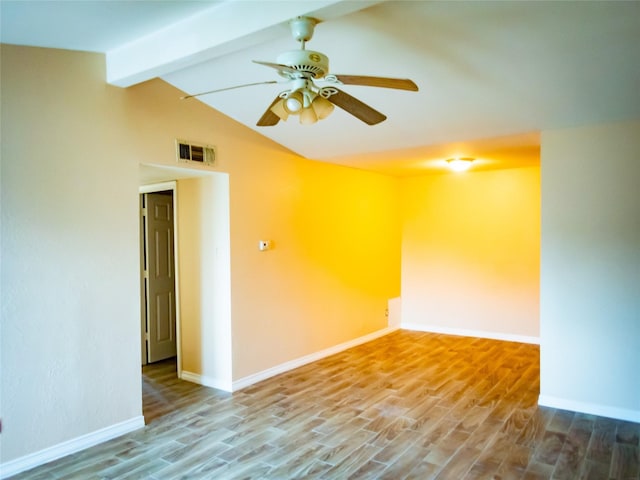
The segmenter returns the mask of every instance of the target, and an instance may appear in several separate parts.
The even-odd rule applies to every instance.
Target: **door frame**
[[[163,191],[172,191],[173,215],[173,239],[174,259],[175,303],[176,311],[175,315],[176,337],[177,376],[181,378],[182,371],[181,356],[181,337],[180,333],[181,329],[180,312],[179,276],[178,259],[178,207],[177,184],[176,180],[158,183],[139,186],[139,196],[146,193],[151,193]],[[142,323],[145,319],[142,313],[144,299],[141,294],[140,301],[140,306],[141,324],[140,326],[141,346],[145,340],[142,336]],[[140,263],[142,266],[142,252],[140,252]]]

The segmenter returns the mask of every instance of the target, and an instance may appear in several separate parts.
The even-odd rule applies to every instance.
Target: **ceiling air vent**
[[[177,160],[180,162],[191,162],[209,165],[215,164],[215,149],[213,146],[197,144],[183,140],[176,140],[177,154]]]

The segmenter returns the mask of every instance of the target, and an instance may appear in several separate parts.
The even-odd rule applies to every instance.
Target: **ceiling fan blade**
[[[185,96],[181,97],[182,100],[197,97],[203,95],[220,92],[230,90],[247,87],[252,86],[266,84],[274,84],[280,82],[274,81],[264,81],[260,82],[245,84],[229,87],[213,90]]]
[[[387,117],[381,113],[352,96],[346,93],[336,89],[337,93],[328,97],[328,100],[337,106],[369,125],[374,125],[384,121]]]
[[[256,125],[259,126],[274,126],[280,121],[280,117],[274,113],[271,109],[277,102],[281,100],[280,96],[277,96],[272,103],[271,103],[262,116],[258,121]]]
[[[253,60],[253,64],[254,63],[266,66],[282,71],[292,73],[296,73],[300,71],[292,67],[285,65],[276,63],[268,62]]]
[[[404,79],[381,77],[368,76],[350,75],[334,75],[338,81],[346,85],[356,85],[378,87],[397,89],[413,91],[418,91],[418,87],[412,80]]]

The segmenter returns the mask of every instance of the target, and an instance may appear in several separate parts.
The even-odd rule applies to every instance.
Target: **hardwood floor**
[[[539,348],[532,345],[400,330],[379,339],[230,394],[176,380],[175,365],[165,362],[144,369],[144,411],[148,424],[146,428],[19,475],[15,479],[303,479],[586,479],[640,479],[640,424],[536,406],[539,389]]]

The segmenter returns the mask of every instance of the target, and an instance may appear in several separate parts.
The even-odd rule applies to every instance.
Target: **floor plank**
[[[175,361],[166,361],[143,367],[144,429],[18,475],[14,479],[147,479],[154,480],[183,479],[406,479],[640,479],[640,424],[536,406],[539,393],[539,348],[533,345],[400,330],[381,338],[264,381],[231,394],[178,380]]]

